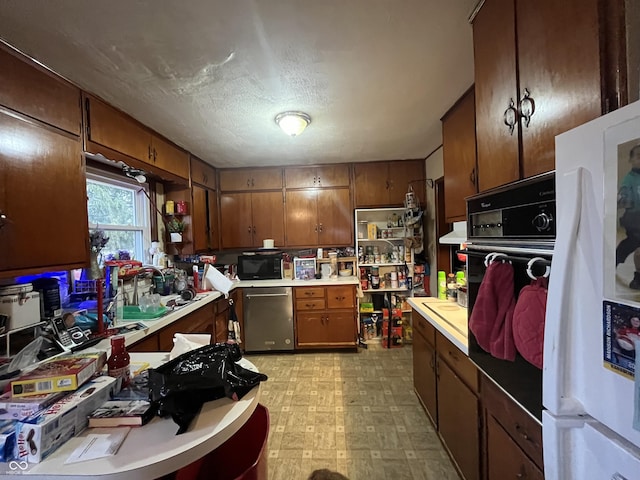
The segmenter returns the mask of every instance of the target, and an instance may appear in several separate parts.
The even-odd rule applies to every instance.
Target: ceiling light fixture
[[[309,115],[303,112],[293,111],[287,111],[279,114],[275,117],[275,121],[286,134],[292,136],[296,136],[301,134],[307,126],[311,123],[311,119]]]

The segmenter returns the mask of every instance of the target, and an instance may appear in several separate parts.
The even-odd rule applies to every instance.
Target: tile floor
[[[371,344],[368,349],[359,349],[358,353],[350,352],[299,353],[293,354],[246,354],[247,358],[270,377],[262,386],[261,403],[269,409],[271,422],[268,449],[269,480],[305,480],[313,470],[321,468],[335,469],[352,480],[404,479],[429,480],[460,480],[413,390],[411,345],[389,350]]]

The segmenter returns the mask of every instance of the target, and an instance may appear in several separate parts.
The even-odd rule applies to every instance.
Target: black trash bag
[[[205,402],[225,397],[236,401],[242,398],[254,387],[268,378],[266,375],[249,370],[235,363],[243,357],[238,344],[217,343],[199,348],[185,353],[155,369],[149,369],[149,399],[157,405],[157,414],[162,417],[171,416],[179,428],[177,435],[185,432]]]

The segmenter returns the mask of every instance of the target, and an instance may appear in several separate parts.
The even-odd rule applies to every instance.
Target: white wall
[[[437,240],[435,235],[436,231],[435,188],[427,186],[426,196],[427,202],[424,215],[426,215],[425,224],[427,235],[427,254],[431,270],[430,283],[431,296],[435,296],[437,291],[437,275],[438,267],[436,263],[436,258]],[[436,180],[444,175],[443,162],[443,150],[441,146],[425,160],[426,174],[427,179]]]

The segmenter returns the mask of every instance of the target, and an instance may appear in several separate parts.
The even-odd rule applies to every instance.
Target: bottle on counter
[[[446,294],[447,288],[446,279],[446,275],[444,271],[438,271],[438,298],[442,300],[446,300]]]
[[[449,273],[447,280],[447,300],[454,302],[458,301],[457,300],[457,290],[458,286],[457,284],[455,275],[453,273]]]
[[[130,356],[126,349],[124,335],[116,335],[111,338],[111,353],[107,361],[108,375],[115,378],[121,378],[121,386],[122,388],[128,385],[131,379],[130,364]]]

